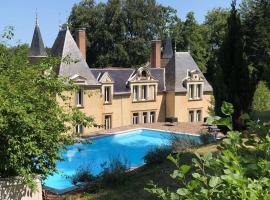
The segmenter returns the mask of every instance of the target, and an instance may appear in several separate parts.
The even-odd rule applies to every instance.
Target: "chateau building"
[[[86,34],[84,29],[78,29],[75,33],[75,40],[67,27],[63,27],[59,32],[51,50],[51,55],[63,58],[68,57],[76,62],[62,62],[57,68],[57,72],[59,76],[68,77],[81,87],[78,91],[69,92],[65,95],[71,96],[69,104],[71,106],[77,107],[89,116],[93,116],[95,123],[101,126],[88,128],[80,125],[74,127],[76,131],[85,134],[89,134],[93,131],[103,129],[107,129],[135,124],[162,122],[167,118],[177,118],[179,122],[203,122],[203,119],[208,116],[208,109],[211,105],[212,88],[205,78],[195,62],[189,52],[177,52],[173,51],[171,42],[167,40],[162,53],[161,40],[156,40],[152,41],[152,50],[150,62],[139,68],[90,68],[86,62]],[[28,59],[32,62],[47,56],[42,39],[38,24],[36,24]],[[60,98],[58,98],[59,104],[64,105]]]

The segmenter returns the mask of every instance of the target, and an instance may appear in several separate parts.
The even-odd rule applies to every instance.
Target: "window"
[[[201,122],[201,117],[202,119],[201,114],[201,110],[197,110],[196,119],[197,122]]]
[[[76,133],[81,134],[83,133],[83,125],[79,124],[78,126],[77,124],[75,128],[76,132]]]
[[[142,100],[147,100],[147,87],[148,86],[144,85],[142,87],[141,94],[142,92],[141,97]]]
[[[155,85],[150,85],[149,88],[149,100],[154,100],[155,98]]]
[[[143,112],[142,115],[142,123],[147,123],[148,121],[148,113],[147,112]]]
[[[189,122],[201,122],[202,120],[202,111],[200,110],[190,110],[189,113]]]
[[[202,95],[201,93],[202,91],[202,84],[197,84],[197,96],[196,94],[197,99],[201,99]]]
[[[194,86],[195,85],[191,84],[189,86],[189,99],[194,99]]]
[[[133,86],[133,99],[134,101],[138,101],[139,99],[139,97],[138,86]]]
[[[155,123],[155,112],[153,111],[151,112],[150,113],[150,123]]]
[[[105,121],[104,119],[105,123],[105,129],[111,129],[112,127],[112,119],[111,115],[105,115]]]
[[[83,105],[83,90],[81,89],[79,89],[76,94],[76,101],[77,107],[82,107]]]
[[[202,98],[202,84],[189,84],[189,99],[194,100],[198,100]]]
[[[144,69],[141,74],[142,77],[146,78],[147,77],[147,73]]]
[[[132,118],[132,123],[135,124],[139,124],[139,113],[133,113]]]
[[[189,111],[189,122],[194,122],[194,111]]]
[[[105,86],[104,89],[104,102],[106,103],[110,103],[111,101],[111,86]]]

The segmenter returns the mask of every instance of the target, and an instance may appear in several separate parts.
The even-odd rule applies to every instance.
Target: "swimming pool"
[[[89,167],[93,175],[97,175],[103,171],[101,165],[110,159],[119,157],[121,159],[125,159],[128,163],[128,167],[136,167],[144,164],[144,156],[153,148],[158,147],[156,146],[170,145],[173,137],[177,136],[178,137],[192,140],[201,143],[199,136],[187,134],[180,134],[148,129],[139,129],[137,130],[129,131],[124,133],[106,136],[92,139],[92,144],[76,144],[67,146],[67,151],[62,152],[63,161],[57,162],[57,169],[60,171],[48,177],[43,183],[46,186],[54,189],[61,190],[69,188],[73,186],[71,182],[67,177],[75,174],[77,169],[85,166]]]

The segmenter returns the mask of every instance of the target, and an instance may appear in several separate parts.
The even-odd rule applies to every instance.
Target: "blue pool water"
[[[44,181],[43,180],[44,185],[59,190],[66,189],[73,186],[71,182],[66,176],[71,176],[76,173],[76,170],[82,167],[89,167],[93,175],[97,175],[102,172],[102,164],[114,158],[118,158],[126,160],[129,167],[135,167],[144,164],[144,156],[153,148],[164,145],[171,145],[171,139],[176,136],[182,138],[193,140],[200,143],[200,137],[186,134],[177,134],[147,129],[138,129],[140,130],[131,131],[121,134],[113,135],[97,138],[92,140],[92,144],[76,144],[67,146],[67,151],[62,152],[63,161],[59,161],[56,168],[60,171],[50,176]]]

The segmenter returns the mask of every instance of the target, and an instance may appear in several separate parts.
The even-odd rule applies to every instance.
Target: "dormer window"
[[[137,86],[133,86],[133,101],[138,101],[139,99],[139,87]]]
[[[79,89],[76,94],[76,106],[78,107],[82,107],[83,105],[83,90],[81,89]]]
[[[143,100],[147,100],[148,96],[147,98],[147,91],[148,93],[147,89],[147,85],[142,85],[142,86],[141,90],[142,88],[141,93],[141,99]]]
[[[202,99],[203,91],[202,89],[203,85],[202,83],[190,83],[188,86],[189,100],[200,100]]]
[[[112,89],[111,88],[113,87],[109,86],[105,86],[104,89],[104,102],[107,103],[111,103]]]

